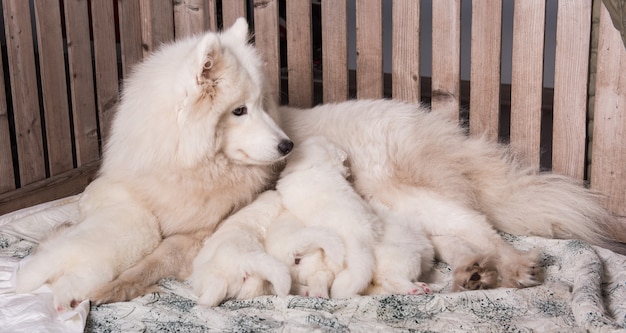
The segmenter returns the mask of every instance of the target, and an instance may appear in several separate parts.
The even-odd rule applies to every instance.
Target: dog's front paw
[[[498,281],[499,279],[497,267],[497,259],[492,256],[471,257],[471,260],[466,261],[466,264],[461,265],[454,270],[454,284],[451,291],[470,290],[489,289],[498,287]]]

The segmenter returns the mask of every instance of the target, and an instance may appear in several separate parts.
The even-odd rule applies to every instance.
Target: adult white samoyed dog
[[[241,18],[229,29],[220,34],[209,33],[164,46],[139,65],[124,83],[124,89],[106,146],[98,178],[88,186],[80,200],[81,221],[74,226],[45,241],[17,272],[16,287],[19,292],[33,291],[46,282],[51,284],[57,309],[66,309],[77,301],[89,299],[96,303],[125,300],[144,294],[164,276],[186,278],[191,270],[191,263],[203,240],[227,216],[250,202],[262,191],[271,186],[283,161],[294,145],[276,123],[277,109],[266,96],[262,73],[263,62],[257,52],[248,42],[248,24]]]
[[[210,32],[165,46],[141,63],[123,84],[124,91],[106,146],[99,176],[85,191],[80,203],[82,221],[46,241],[17,273],[17,289],[26,293],[50,282],[58,309],[65,309],[75,301],[89,299],[96,303],[123,301],[146,293],[163,277],[187,278],[194,256],[221,220],[253,200],[259,192],[272,186],[280,168],[293,146],[310,136],[323,135],[347,152],[356,191],[366,199],[418,223],[435,242],[435,254],[454,266],[458,286],[472,289],[511,285],[522,287],[537,284],[537,255],[517,251],[500,237],[496,230],[517,234],[581,239],[626,253],[626,245],[613,242],[605,229],[611,217],[599,202],[599,196],[568,177],[531,170],[516,162],[506,148],[479,138],[468,138],[457,124],[423,107],[389,100],[364,100],[325,105],[306,110],[275,107],[265,88],[262,59],[248,42],[248,26],[242,18],[220,34]]]

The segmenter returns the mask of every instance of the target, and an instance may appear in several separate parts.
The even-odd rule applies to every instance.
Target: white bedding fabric
[[[547,272],[544,285],[523,289],[504,289],[450,293],[451,271],[445,263],[437,263],[429,281],[435,293],[431,295],[359,297],[341,300],[332,300],[292,296],[284,298],[266,296],[244,301],[227,301],[218,307],[210,308],[197,305],[185,282],[169,280],[162,281],[163,292],[147,295],[128,302],[115,303],[89,308],[88,302],[83,302],[76,311],[58,316],[54,310],[49,291],[41,290],[35,295],[17,295],[12,293],[10,279],[18,261],[29,254],[34,245],[54,226],[67,221],[74,222],[78,217],[76,201],[78,197],[74,196],[0,216],[0,331],[19,331],[76,332],[84,329],[89,332],[342,332],[411,331],[452,332],[626,332],[626,257],[601,248],[593,247],[576,240],[552,240],[534,237],[503,236],[516,247],[524,249],[542,247],[542,264]]]

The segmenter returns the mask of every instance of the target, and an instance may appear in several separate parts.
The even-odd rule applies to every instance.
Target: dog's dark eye
[[[294,262],[296,266],[297,265],[300,263],[301,258],[295,258]]]
[[[247,114],[247,107],[245,106],[240,106],[236,108],[231,112],[236,116],[241,116]]]

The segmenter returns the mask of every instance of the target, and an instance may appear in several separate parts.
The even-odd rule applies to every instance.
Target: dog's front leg
[[[90,295],[89,299],[95,304],[101,304],[115,302],[126,301],[159,289],[155,285],[163,278],[185,279],[191,274],[193,259],[202,246],[203,236],[198,234],[177,234],[165,238],[152,253],[148,255],[136,264],[120,274],[116,279],[100,288]]]

